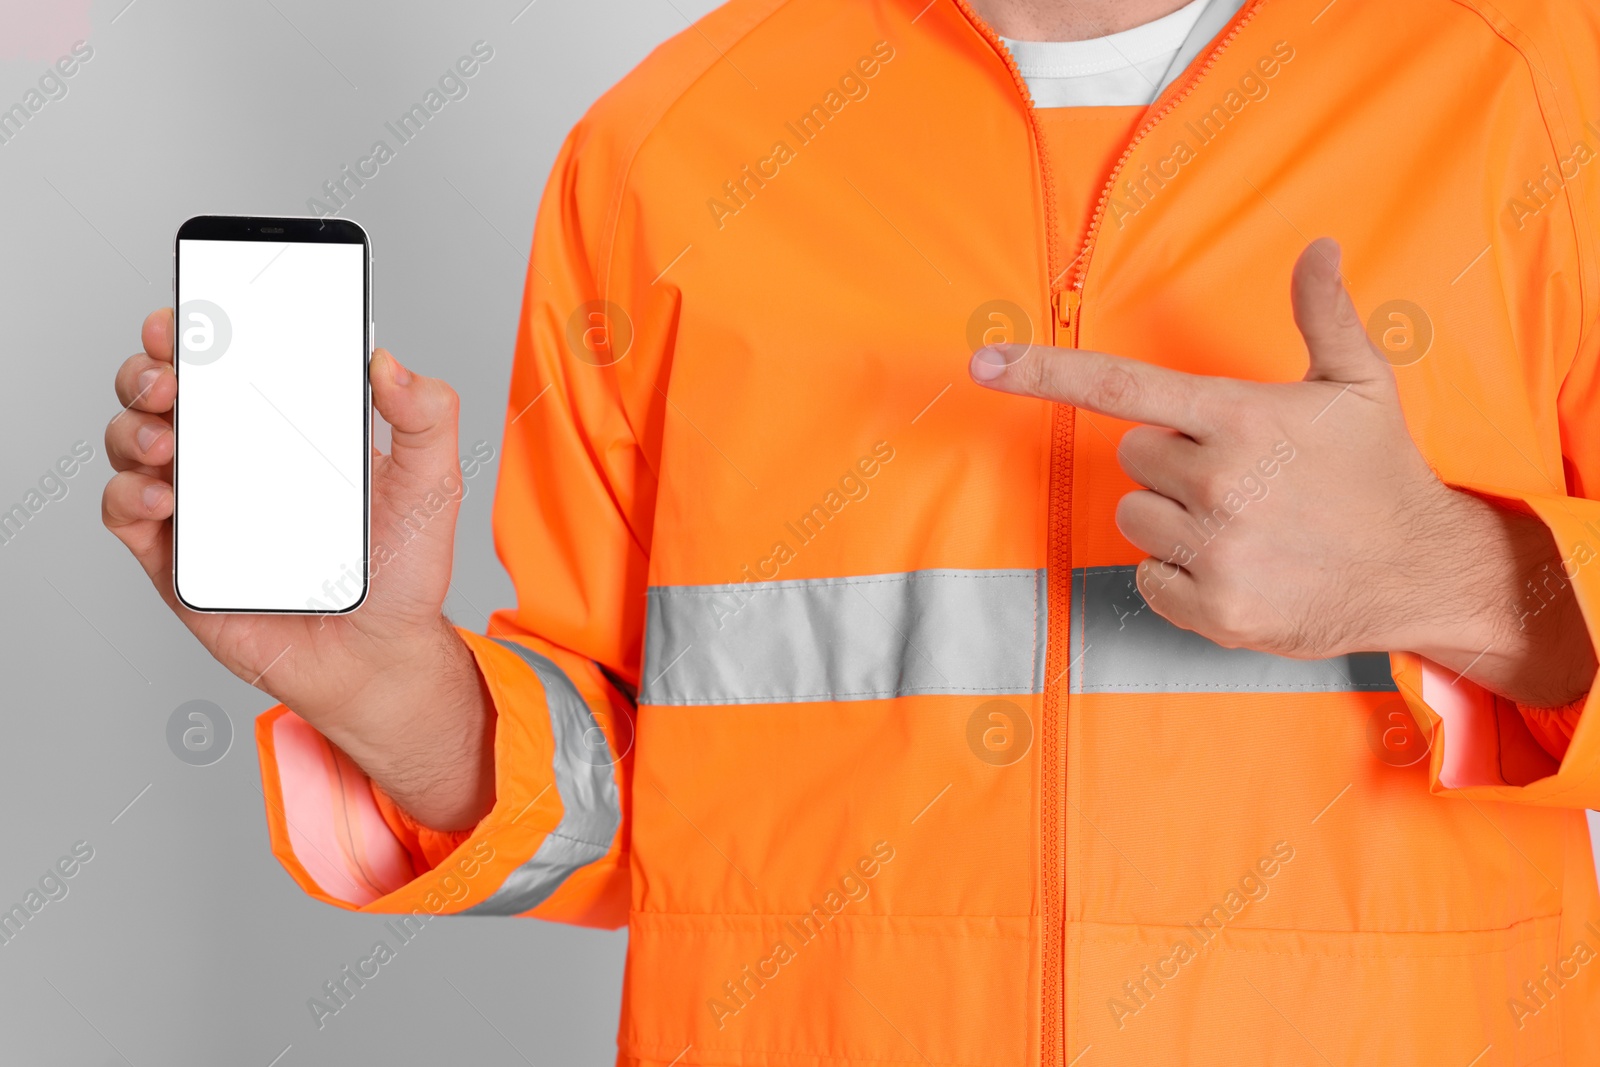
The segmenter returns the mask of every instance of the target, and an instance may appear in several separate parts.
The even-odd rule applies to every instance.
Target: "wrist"
[[[1378,647],[1388,651],[1411,651],[1443,663],[1458,662],[1463,655],[1470,658],[1507,643],[1507,626],[1514,621],[1512,606],[1522,567],[1518,548],[1528,539],[1515,521],[1529,518],[1499,508],[1485,500],[1434,481],[1434,489],[1418,499],[1405,520],[1397,525],[1404,538],[1397,568],[1401,584],[1386,615],[1390,625]]]
[[[1379,649],[1414,652],[1512,701],[1529,706],[1558,708],[1585,694],[1593,682],[1596,662],[1593,644],[1552,533],[1538,517],[1440,484],[1443,495],[1422,503],[1413,525],[1405,591],[1393,601],[1395,625]]]
[[[365,685],[351,696],[351,705],[378,704],[392,708],[398,702],[409,705],[439,689],[442,679],[460,680],[465,675],[477,676],[476,663],[472,653],[448,619],[441,615],[433,621],[384,644],[382,656],[373,664]]]
[[[442,614],[433,621],[392,633],[379,635],[354,631],[344,634],[336,679],[318,678],[315,689],[282,696],[283,702],[326,734],[343,731],[379,715],[392,718],[396,705],[410,705],[438,686],[438,679],[456,672],[451,669],[463,659],[471,662],[471,652]]]
[[[495,721],[493,705],[472,650],[442,615],[437,624],[401,642],[386,642],[383,661],[337,699],[324,699],[313,709],[290,705],[337,747],[344,751],[401,809],[420,824],[441,831],[471,828],[492,808],[494,800],[493,750]]]

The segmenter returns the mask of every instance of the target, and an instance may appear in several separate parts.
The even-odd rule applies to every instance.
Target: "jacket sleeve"
[[[1457,486],[1540,518],[1551,531],[1561,560],[1547,571],[1527,576],[1528,609],[1571,587],[1592,640],[1600,648],[1600,120],[1600,9],[1592,4],[1518,4],[1514,18],[1495,5],[1473,3],[1503,42],[1517,49],[1530,64],[1528,78],[1539,112],[1526,118],[1547,139],[1548,165],[1538,174],[1508,173],[1497,240],[1504,260],[1518,272],[1515,297],[1531,318],[1548,314],[1555,351],[1522,354],[1548,371],[1554,397],[1537,425],[1540,436],[1559,440],[1561,469],[1550,475],[1548,487],[1535,495],[1490,485],[1462,484]],[[1573,808],[1600,808],[1600,705],[1594,690],[1562,709],[1520,707],[1412,654],[1393,655],[1394,677],[1416,721],[1432,741],[1431,780],[1434,793],[1460,792],[1504,801]],[[1529,200],[1528,177],[1543,181],[1542,200]]]
[[[635,272],[628,246],[634,232],[614,176],[623,171],[607,143],[581,122],[563,145],[540,205],[519,328],[493,522],[497,550],[516,587],[517,608],[494,613],[484,636],[463,631],[497,714],[494,750],[496,802],[471,831],[444,834],[418,825],[309,724],[281,704],[258,718],[257,737],[272,850],[303,890],[324,902],[360,911],[527,915],[597,926],[621,926],[628,908],[628,839],[634,710],[641,655],[648,541],[655,496],[654,462],[641,442],[649,431],[669,330],[646,329],[660,317],[630,290]]]

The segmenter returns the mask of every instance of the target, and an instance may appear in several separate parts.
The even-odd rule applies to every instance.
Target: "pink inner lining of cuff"
[[[289,842],[296,858],[325,894],[360,907],[404,885],[414,877],[409,854],[381,816],[367,780],[356,766],[300,717],[286,712],[273,725],[274,748]]]
[[[1443,721],[1443,754],[1439,779],[1442,786],[1452,788],[1500,784],[1498,739],[1493,694],[1464,679],[1457,680],[1453,673],[1424,658],[1420,658],[1423,700]]]

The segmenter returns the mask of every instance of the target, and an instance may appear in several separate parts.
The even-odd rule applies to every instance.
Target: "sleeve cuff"
[[[566,802],[598,797],[616,811],[616,789],[609,761],[587,777],[563,757],[560,724],[553,724],[552,693],[567,715],[588,715],[576,688],[550,660],[538,657],[554,674],[531,668],[529,656],[490,638],[461,631],[485,680],[498,716],[495,741],[496,803],[473,830],[446,834],[420,826],[383,794],[347,756],[296,714],[281,704],[258,717],[256,731],[272,851],[301,888],[316,899],[346,909],[375,912],[520,914],[541,903],[579,868],[614,851],[616,820],[577,820],[585,830],[577,850],[564,843],[574,821]],[[531,866],[534,875],[545,875],[543,895],[526,892]],[[562,776],[577,774],[586,789],[560,788]]]
[[[1413,653],[1391,654],[1393,677],[1414,717],[1432,741],[1430,772],[1432,790],[1440,794],[1459,792],[1501,801],[1571,808],[1600,808],[1600,732],[1595,713],[1584,714],[1600,687],[1564,708],[1536,709],[1506,700]],[[1533,514],[1549,527],[1592,640],[1600,630],[1600,568],[1594,546],[1600,543],[1600,502],[1575,497],[1526,495],[1488,487],[1455,487]]]

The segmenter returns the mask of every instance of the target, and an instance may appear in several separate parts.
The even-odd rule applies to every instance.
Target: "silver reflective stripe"
[[[546,695],[553,738],[553,766],[555,786],[564,808],[562,820],[544,839],[532,857],[512,872],[492,895],[462,914],[517,915],[545,901],[574,871],[607,855],[620,822],[620,804],[608,748],[597,748],[590,743],[600,731],[588,705],[566,674],[548,658],[513,642],[500,640],[500,644],[519,655],[539,677]]]
[[[1044,571],[1027,570],[933,570],[857,577],[703,586],[650,588],[640,705],[710,705],[879,699],[918,694],[1025,694],[1042,689],[1047,601]]]
[[[1299,660],[1263,653],[1222,647],[1194,633],[1177,627],[1152,610],[1134,585],[1134,566],[1084,568],[1074,572],[1071,629],[1070,686],[1074,693],[1297,692],[1396,691],[1387,653],[1361,653],[1320,660]]]
[[[880,699],[917,694],[1021,695],[1043,690],[1047,605],[1046,576],[1043,570],[930,570],[900,574],[727,585],[650,588],[641,704],[678,706]],[[1070,686],[1074,693],[1335,692],[1395,692],[1386,653],[1363,653],[1321,660],[1303,660],[1223,647],[1168,622],[1148,606],[1133,584],[1133,566],[1074,570],[1070,627]]]

